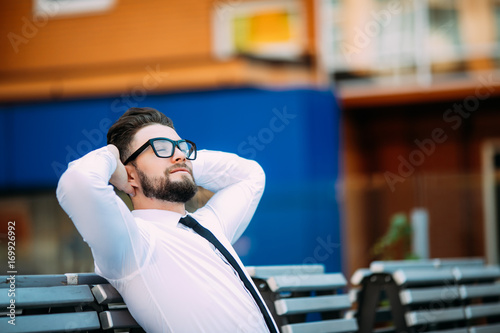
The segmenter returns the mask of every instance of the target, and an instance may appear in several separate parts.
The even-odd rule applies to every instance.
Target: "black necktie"
[[[188,227],[192,228],[195,232],[215,246],[237,272],[241,280],[249,292],[250,292],[258,306],[271,333],[278,333],[275,324],[268,311],[267,308],[259,296],[257,291],[244,273],[242,269],[235,259],[231,254],[209,230],[199,224],[195,219],[188,215],[184,216],[186,217],[181,218],[179,222]]]

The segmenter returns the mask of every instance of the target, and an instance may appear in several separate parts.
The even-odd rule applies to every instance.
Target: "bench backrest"
[[[247,268],[253,279],[270,308],[277,323],[282,333],[345,332],[357,332],[357,320],[344,318],[344,314],[351,306],[349,295],[344,291],[348,283],[341,273],[324,273],[323,265],[300,265],[298,266],[276,266],[268,270],[256,270],[252,267]]]
[[[102,277],[91,273],[80,274],[38,275],[15,276],[13,280],[8,276],[0,276],[0,304],[4,310],[0,319],[0,332],[16,332],[20,333],[37,332],[111,332],[116,329],[122,332],[144,332],[129,313],[119,293]],[[344,318],[343,313],[352,306],[348,296],[344,291],[347,283],[341,273],[324,273],[324,265],[298,265],[296,266],[253,266],[247,268],[270,307],[282,332],[357,332],[357,320]],[[8,307],[14,299],[13,314],[15,325],[9,324]],[[9,296],[9,288],[15,289],[15,295]]]
[[[110,293],[119,294],[103,278],[91,273],[84,273],[80,274],[0,276],[0,306],[7,311],[0,312],[0,332],[17,332],[21,333],[36,332],[85,332],[89,331],[100,332],[106,329],[118,328],[133,329],[138,332],[144,332],[129,314],[120,297],[110,300],[95,292],[101,288],[106,289]],[[116,311],[115,307],[122,307],[119,317],[108,319],[110,312]]]
[[[371,332],[376,321],[377,311],[381,311],[380,302],[385,302],[386,310],[389,304],[389,315],[386,319],[389,324],[385,324],[385,331],[408,332],[444,332],[442,333],[500,332],[500,285],[496,283],[500,278],[500,268],[496,266],[488,266],[471,261],[466,264],[457,266],[449,265],[411,267],[402,265],[400,269],[393,270],[387,268],[378,273],[369,270],[357,271],[352,280],[363,287],[358,294],[358,311],[357,315],[360,332]],[[378,320],[379,328],[382,321]],[[460,264],[465,262],[455,261]]]

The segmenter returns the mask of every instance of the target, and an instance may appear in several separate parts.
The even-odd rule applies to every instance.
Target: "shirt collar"
[[[183,215],[176,212],[166,210],[154,209],[140,209],[132,211],[132,215],[137,219],[149,222],[158,223],[175,227],[179,221],[179,219],[187,214],[187,212]]]

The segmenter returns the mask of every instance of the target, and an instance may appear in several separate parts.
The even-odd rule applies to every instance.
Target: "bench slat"
[[[361,269],[357,269],[353,274],[350,281],[351,281],[351,284],[357,286],[361,285],[363,279],[369,276],[373,273],[370,269],[364,268],[359,268]]]
[[[441,285],[446,282],[452,286],[455,282],[455,276],[452,269],[444,268],[442,269],[436,269],[406,270],[398,270],[393,273],[393,277],[395,282],[400,286],[404,285],[408,286],[427,285],[437,284]]]
[[[467,319],[472,319],[482,317],[486,317],[496,315],[500,315],[500,303],[494,303],[490,304],[481,304],[466,306],[465,309],[465,314]]]
[[[330,273],[328,274],[293,275],[291,276],[274,276],[266,280],[269,286],[269,287],[273,292],[290,291],[302,291],[321,290],[339,288],[346,286],[347,282],[341,273]]]
[[[424,325],[432,323],[437,323],[453,321],[464,320],[465,318],[463,308],[450,308],[435,310],[422,310],[405,313],[406,324],[410,327],[418,325]]]
[[[399,269],[411,269],[434,268],[438,268],[439,261],[435,259],[426,260],[428,259],[423,259],[421,260],[405,260],[383,261],[375,261],[371,262],[370,267],[370,272],[392,272]]]
[[[9,324],[8,322],[11,318],[0,318],[0,332],[20,333],[47,332],[53,333],[58,332],[74,332],[100,329],[100,324],[97,313],[93,311],[87,312],[64,313],[56,314],[33,315],[27,316],[16,316],[14,325]]]
[[[435,259],[439,261],[438,266],[443,267],[478,267],[483,266],[486,264],[484,259],[482,258],[458,258],[454,259]]]
[[[293,275],[324,274],[325,269],[324,265],[277,265],[273,266],[249,266],[245,267],[248,274],[252,277],[260,278],[265,279],[278,275]]]
[[[445,330],[431,331],[427,333],[469,333],[468,329],[464,327],[464,328],[449,329]]]
[[[469,329],[469,333],[496,333],[500,332],[500,324],[491,324],[493,325],[476,326],[472,327]]]
[[[459,291],[462,299],[468,299],[481,297],[500,296],[500,284],[486,284],[484,285],[464,285],[460,286]]]
[[[99,313],[99,316],[103,329],[114,329],[133,328],[140,327],[139,325],[131,315],[128,310],[110,310]]]
[[[122,303],[123,301],[122,297],[114,287],[109,284],[101,284],[94,286],[92,289],[92,293],[95,297],[97,302],[100,304],[118,303]]]
[[[405,305],[422,303],[436,301],[436,300],[443,301],[449,301],[456,300],[460,299],[460,293],[458,288],[454,286],[445,286],[441,287],[422,288],[414,289],[407,289],[400,292],[400,297],[401,303]]]
[[[31,287],[44,287],[59,286],[77,284],[81,285],[88,284],[104,284],[108,281],[94,273],[69,273],[67,274],[56,274],[52,275],[48,274],[44,275],[19,275],[15,276],[15,282],[16,288]],[[0,277],[0,288],[8,288],[10,284],[9,280],[10,276],[2,275]]]
[[[486,266],[484,267],[476,268],[464,267],[454,268],[454,272],[456,279],[459,283],[464,283],[472,281],[481,280],[491,281],[496,280],[500,278],[500,266]]]
[[[310,322],[294,324],[285,325],[281,327],[282,333],[308,333],[312,332],[321,333],[344,333],[357,332],[358,328],[357,323],[354,319],[339,319],[335,320],[329,320],[314,322]]]
[[[67,284],[67,278],[63,273],[58,275],[19,275],[15,276],[15,282],[16,288],[29,287],[40,287],[61,286]],[[0,278],[0,288],[8,288],[10,283],[9,276],[2,275]]]
[[[287,315],[303,313],[314,312],[334,311],[348,309],[352,306],[351,305],[348,295],[326,295],[328,296],[304,297],[298,297],[294,298],[277,300],[274,304],[278,315]]]
[[[480,258],[459,258],[455,259],[430,259],[408,260],[380,261],[373,261],[370,265],[370,270],[373,272],[392,272],[399,269],[407,270],[416,269],[425,269],[449,267],[480,267],[485,265],[484,259]]]
[[[80,305],[91,303],[95,300],[89,288],[87,285],[77,285],[71,286],[21,288],[16,288],[15,293],[15,305],[19,308],[51,306],[57,306]],[[6,289],[0,289],[0,307],[6,307],[10,302],[10,298]]]

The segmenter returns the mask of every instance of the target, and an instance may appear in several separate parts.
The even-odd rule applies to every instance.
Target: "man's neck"
[[[185,207],[185,203],[173,202],[143,197],[141,198],[136,197],[132,198],[133,210],[144,209],[153,209],[166,210],[176,212],[182,214],[186,213]]]

